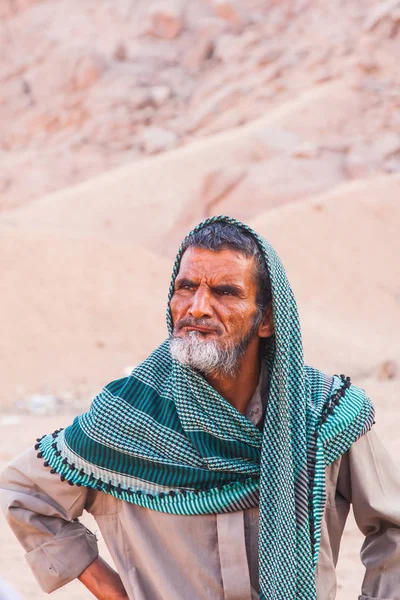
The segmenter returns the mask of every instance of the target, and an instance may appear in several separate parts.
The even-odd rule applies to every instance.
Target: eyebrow
[[[245,291],[241,286],[233,284],[222,284],[218,285],[210,285],[211,290],[221,292],[226,292],[234,294],[240,296],[244,295]],[[185,286],[193,287],[197,287],[199,283],[197,283],[192,280],[188,278],[177,278],[175,284],[176,288],[180,289],[178,288]]]
[[[193,281],[187,278],[177,278],[175,282],[175,287],[180,288],[178,287],[187,286],[195,287],[199,284],[197,284]]]
[[[235,294],[240,296],[244,294],[244,290],[241,287],[234,284],[219,284],[221,285],[210,286],[212,290],[213,290],[221,292],[227,292]]]

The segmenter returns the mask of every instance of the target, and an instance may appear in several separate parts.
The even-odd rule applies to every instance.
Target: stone
[[[198,70],[205,61],[212,57],[214,50],[214,38],[213,34],[205,30],[201,30],[197,34],[194,39],[192,44],[184,55],[182,62],[183,66],[188,70],[194,72]]]
[[[243,25],[245,21],[244,17],[244,13],[238,3],[231,0],[212,0],[212,6],[217,16],[227,21],[234,26],[238,26]]]
[[[157,107],[162,106],[169,99],[171,95],[171,91],[169,87],[165,86],[154,86],[149,89],[149,99],[152,104]]]
[[[378,366],[377,371],[377,375],[378,379],[382,380],[393,379],[398,375],[399,369],[397,362],[394,360],[390,359],[384,361]]]
[[[365,21],[364,26],[364,30],[369,32],[374,30],[376,26],[384,20],[389,19],[396,21],[400,21],[400,0],[387,0],[385,1],[376,3],[371,11],[368,15]]]
[[[88,88],[98,81],[98,80],[102,75],[106,67],[106,63],[103,57],[96,53],[90,53],[77,58],[71,70],[71,74],[66,84],[67,91],[71,92],[84,90]]]
[[[23,406],[28,413],[37,416],[44,416],[49,415],[56,414],[59,408],[59,403],[58,399],[54,396],[50,394],[33,394],[27,398],[23,404]]]
[[[141,145],[144,151],[149,154],[154,154],[168,150],[176,146],[179,137],[174,132],[161,128],[152,126],[144,129],[141,133]]]
[[[149,26],[147,30],[148,35],[152,35],[167,40],[177,38],[182,31],[184,23],[182,5],[178,2],[167,0],[162,1],[151,5],[148,12]]]
[[[120,42],[115,49],[113,55],[115,60],[122,62],[126,61],[128,57],[126,46],[123,42]]]
[[[386,166],[386,170],[390,171],[390,160],[393,156],[394,160],[396,155],[400,150],[400,135],[395,132],[388,131],[382,133],[373,139],[369,138],[362,139],[352,145],[348,153],[345,163],[345,170],[347,175],[353,178],[365,177],[380,171]]]
[[[297,158],[308,159],[313,159],[319,156],[320,150],[318,146],[309,142],[304,142],[297,147],[293,152],[293,156]]]

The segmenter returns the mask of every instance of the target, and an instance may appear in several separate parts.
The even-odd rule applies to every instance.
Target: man
[[[360,599],[400,600],[400,546],[399,477],[371,428],[374,415],[369,399],[344,376],[332,378],[304,365],[296,304],[280,260],[269,245],[248,227],[228,217],[214,217],[198,225],[184,240],[174,264],[167,315],[170,337],[133,371],[131,376],[107,385],[86,414],[78,416],[70,427],[39,439],[35,447],[14,462],[1,477],[2,501],[9,523],[27,552],[27,560],[44,591],[50,592],[77,577],[100,599],[171,600],[252,600],[333,600],[336,589],[334,569],[350,501],[361,531],[366,535],[362,556],[367,570]],[[76,520],[85,508],[95,516],[118,570],[118,575],[98,555],[95,537]]]

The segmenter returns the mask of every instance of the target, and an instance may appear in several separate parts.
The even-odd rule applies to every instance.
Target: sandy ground
[[[18,453],[26,448],[37,436],[69,423],[74,415],[64,414],[58,417],[41,417],[4,415],[0,420],[1,425],[0,448],[0,467],[2,467]],[[0,576],[7,580],[21,595],[23,599],[38,600],[48,597],[39,588],[24,560],[24,553],[17,543],[3,518],[0,518],[0,535],[2,542],[0,549]],[[400,380],[381,382],[371,379],[359,382],[369,389],[377,407],[378,414],[376,428],[396,461],[400,451],[400,441],[397,434],[400,423],[395,399],[400,397]],[[358,557],[359,550],[362,543],[362,537],[350,515],[343,539],[338,568],[338,589],[337,600],[353,600],[359,596],[363,575],[363,567]],[[54,593],[51,597],[67,600],[73,598],[77,600],[93,597],[77,580]],[[82,519],[86,526],[93,531],[97,531],[96,523],[89,514],[84,514]],[[98,532],[101,554],[107,559],[111,561],[103,540]]]

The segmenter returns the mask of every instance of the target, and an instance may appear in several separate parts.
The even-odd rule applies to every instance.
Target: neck
[[[208,376],[207,380],[218,393],[241,413],[245,415],[250,401],[254,394],[258,384],[260,375],[259,345],[258,342],[254,344],[251,343],[239,363],[236,375],[232,376],[217,374]]]

